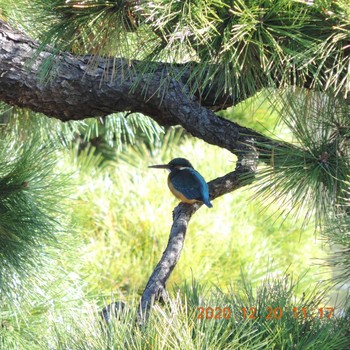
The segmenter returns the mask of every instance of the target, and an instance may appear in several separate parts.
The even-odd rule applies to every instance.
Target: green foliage
[[[320,277],[311,266],[309,273],[305,272],[316,258],[320,259],[324,255],[319,244],[315,244],[313,229],[299,231],[293,218],[275,222],[270,219],[270,213],[256,212],[256,202],[247,200],[252,193],[241,191],[214,201],[214,208],[192,218],[182,257],[169,282],[168,289],[179,284],[181,292],[168,309],[157,306],[147,330],[140,332],[134,325],[137,302],[151,272],[166,244],[171,222],[171,210],[177,202],[166,188],[166,172],[147,169],[148,165],[167,161],[176,156],[187,156],[208,181],[235,168],[235,158],[230,153],[191,139],[178,129],[173,129],[148,144],[140,141],[125,147],[117,159],[108,161],[91,146],[83,149],[76,143],[68,155],[61,146],[58,155],[46,158],[44,151],[48,146],[40,148],[32,155],[29,169],[40,175],[41,156],[53,164],[59,158],[58,172],[73,173],[76,186],[69,196],[70,210],[60,211],[55,218],[56,227],[62,228],[72,214],[71,225],[75,226],[75,237],[65,235],[54,229],[46,238],[54,241],[37,241],[34,246],[32,272],[19,282],[13,270],[3,285],[12,291],[0,305],[0,344],[3,349],[85,349],[124,348],[136,349],[161,348],[218,349],[222,348],[265,349],[287,347],[291,344],[298,344],[299,348],[346,349],[346,319],[318,320],[296,320],[286,315],[280,320],[197,320],[197,306],[229,306],[238,313],[244,307],[256,306],[260,311],[271,305],[288,309],[293,307],[314,309],[327,304],[323,297],[326,285],[318,284],[314,292],[300,299],[307,286],[314,285]],[[130,307],[121,321],[115,321],[107,327],[101,327],[99,312],[103,305],[118,298],[128,301]],[[67,198],[45,178],[36,192],[43,199],[48,190],[53,201],[67,202]],[[287,271],[297,276],[304,274],[304,278],[297,286],[286,281],[265,282],[261,288],[254,292],[268,272],[276,279]],[[203,283],[214,283],[216,289],[206,290],[196,284],[186,287],[193,275]],[[54,213],[50,200],[43,210]],[[21,184],[30,177],[24,175],[14,183]],[[241,269],[250,282],[242,282]],[[11,160],[10,147],[4,148]],[[329,271],[321,277],[329,278]],[[45,168],[49,175],[53,171]],[[231,291],[230,284],[236,285]]]
[[[335,95],[348,93],[350,59],[343,49],[349,40],[349,9],[347,1],[316,1],[311,7],[301,1],[274,0],[204,1],[177,1],[171,0],[147,2],[91,0],[87,1],[63,1],[21,0],[15,4],[0,0],[1,15],[54,49],[91,55],[91,67],[98,63],[98,55],[112,57],[111,65],[116,73],[115,57],[145,60],[140,66],[143,72],[151,73],[157,60],[183,64],[183,70],[192,69],[191,91],[215,88],[218,95],[228,92],[240,100],[267,85],[309,82],[315,89],[321,86],[334,92],[328,96],[317,93],[284,94],[282,102],[283,121],[292,132],[291,143],[268,149],[272,153],[271,166],[262,168],[257,177],[260,187],[258,194],[271,203],[268,211],[256,212],[261,203],[250,197],[256,190],[240,191],[215,200],[213,210],[201,209],[205,215],[196,215],[191,222],[182,257],[169,282],[169,286],[180,285],[180,294],[168,309],[157,306],[147,329],[141,332],[133,327],[138,296],[165,246],[171,222],[171,211],[176,202],[166,190],[166,174],[147,169],[147,165],[167,161],[176,156],[187,156],[208,181],[234,169],[236,160],[232,154],[189,139],[181,130],[171,129],[167,134],[146,116],[116,114],[103,119],[64,124],[1,104],[0,185],[0,347],[6,349],[90,349],[119,348],[142,349],[157,348],[180,349],[348,349],[348,316],[331,319],[295,319],[288,311],[281,320],[256,319],[197,320],[197,306],[228,306],[238,315],[244,308],[257,307],[260,317],[267,306],[290,311],[294,307],[314,310],[327,303],[325,286],[321,283],[304,295],[306,285],[314,285],[320,277],[312,262],[325,256],[320,243],[315,243],[314,231],[293,218],[284,216],[293,209],[309,220],[314,212],[319,224],[326,215],[327,221],[323,234],[332,245],[340,244],[330,262],[341,269],[336,272],[343,282],[349,275],[349,221],[348,217],[349,147],[349,106]],[[128,299],[132,307],[120,321],[104,327],[96,309],[106,302],[110,298]],[[238,119],[257,129],[255,119],[263,120],[261,110],[250,120],[241,114],[229,117],[229,112],[222,112],[225,117]],[[195,283],[188,287],[183,284],[194,276],[202,282],[214,282],[215,290],[205,290]],[[74,172],[76,188],[65,193],[67,178],[55,172]],[[287,279],[277,279],[286,272],[305,278],[296,284]],[[285,210],[276,221],[270,217],[281,205]],[[254,292],[268,272],[274,277]],[[74,238],[67,228],[67,222],[76,229]],[[170,77],[166,76],[159,89],[165,88]],[[250,282],[242,281],[241,270]],[[227,291],[230,283],[238,286]],[[330,278],[328,270],[321,278]],[[62,206],[69,200],[70,209]],[[258,145],[264,151],[267,145]]]
[[[55,148],[68,147],[75,138],[80,129],[79,125],[84,125],[84,122],[74,122],[63,123],[60,121],[55,119],[51,119],[41,114],[11,106],[4,103],[0,102],[0,134],[15,140],[20,140],[26,143],[34,143],[33,138],[38,144],[42,143]]]
[[[288,278],[274,280],[266,279],[254,295],[249,284],[236,285],[231,291],[225,293],[216,288],[204,287],[196,282],[184,286],[177,295],[167,306],[155,306],[150,320],[146,328],[142,330],[138,329],[135,323],[137,304],[136,299],[129,303],[126,309],[108,324],[104,323],[93,305],[86,304],[77,310],[68,309],[51,311],[47,316],[47,321],[41,329],[41,333],[37,334],[26,328],[25,340],[18,344],[10,336],[17,331],[24,336],[24,330],[16,327],[12,329],[12,333],[2,327],[3,343],[7,349],[23,349],[85,349],[90,350],[113,349],[203,349],[292,349],[345,350],[349,347],[348,318],[340,316],[342,311],[336,308],[332,317],[328,319],[326,309],[323,318],[319,318],[318,308],[327,307],[327,301],[322,293],[315,289],[307,290],[302,298],[294,298],[295,290],[299,285]],[[204,310],[204,319],[198,319],[200,312],[197,307],[228,308],[232,311],[228,319],[206,319]],[[267,318],[269,308],[282,308],[281,319]],[[249,318],[252,313],[252,307],[256,308],[256,319]],[[307,317],[303,318],[302,307],[307,309]],[[298,316],[294,317],[293,308],[297,308]],[[243,317],[243,308],[247,309],[247,316]]]
[[[136,141],[143,141],[152,144],[156,143],[162,133],[164,133],[164,128],[160,126],[152,119],[142,114],[138,113],[127,114],[123,113],[114,113],[100,120],[93,118],[86,120],[80,129],[80,137],[86,142],[90,142],[101,152],[108,158],[112,159],[124,149],[127,144],[135,144]]]
[[[177,202],[168,190],[166,182],[167,172],[147,169],[148,165],[167,162],[176,156],[185,156],[192,160],[194,165],[208,181],[232,170],[235,166],[235,160],[229,152],[211,147],[202,142],[190,140],[175,129],[168,133],[162,138],[163,146],[149,149],[142,143],[138,143],[125,149],[117,161],[105,163],[101,169],[101,158],[93,156],[94,150],[74,151],[72,157],[79,174],[77,181],[81,184],[76,194],[79,204],[73,210],[87,242],[85,249],[89,259],[85,272],[95,289],[90,293],[107,293],[116,287],[127,291],[131,289],[141,292],[153,268],[165,247],[171,223],[171,213]],[[255,285],[265,276],[267,268],[278,275],[287,270],[298,275],[304,273],[314,260],[326,255],[316,243],[312,228],[301,231],[302,222],[296,223],[294,219],[279,220],[275,221],[271,219],[272,213],[277,210],[277,206],[272,206],[270,210],[262,213],[257,210],[257,202],[248,200],[253,195],[253,191],[242,190],[215,200],[214,208],[192,218],[183,254],[171,277],[170,285],[190,279],[192,274],[205,283],[211,281],[224,286],[238,279],[241,269],[250,276],[250,281]],[[312,283],[318,280],[319,276],[310,272],[304,279],[305,283]],[[206,242],[204,246],[198,242]]]
[[[259,144],[262,156],[265,150],[272,161],[269,165],[261,166],[257,174],[255,187],[256,191],[255,196],[267,209],[277,205],[276,215],[282,218],[287,216],[303,218],[305,224],[314,219],[322,235],[331,248],[325,264],[333,268],[333,280],[344,286],[344,290],[348,289],[350,260],[349,249],[350,244],[349,237],[350,226],[349,215],[349,139],[350,121],[348,102],[332,95],[297,90],[285,92],[276,98],[272,97],[272,101],[275,111],[271,114],[267,101],[258,104],[257,109],[238,106],[233,109],[233,116],[246,126],[256,128],[256,121],[263,120],[263,125],[258,126],[259,130],[273,139],[277,139],[281,145],[277,147]],[[280,119],[280,123],[275,128],[272,124]],[[257,101],[261,101],[265,94],[261,94]],[[246,118],[246,111],[253,116]],[[240,105],[246,106],[247,102]],[[225,112],[225,116],[230,114]]]
[[[327,89],[346,96],[349,88],[349,75],[350,57],[345,50],[350,34],[348,1],[335,1],[315,0],[311,7],[303,1],[279,0],[216,0],[206,1],[202,0],[190,1],[160,0],[150,2],[91,0],[82,2],[77,0],[67,2],[63,0],[47,1],[39,0],[31,1],[23,0],[16,6],[11,4],[11,11],[6,12],[9,18],[25,27],[30,34],[40,38],[41,42],[55,46],[57,50],[68,50],[80,54],[91,54],[91,67],[99,62],[99,57],[112,57],[109,65],[115,74],[120,68],[115,63],[114,57],[144,60],[138,67],[144,72],[151,73],[155,67],[153,61],[165,61],[173,63],[185,63],[184,70],[191,68],[190,91],[209,91],[215,87],[217,96],[228,92],[236,99],[241,100],[252,95],[266,86],[285,86],[292,82],[302,85],[306,82],[313,87]],[[168,75],[160,85],[160,89],[166,88]],[[5,9],[9,6],[2,0],[0,6]],[[179,72],[176,66],[174,79],[178,77]],[[127,69],[122,74],[127,78]],[[192,62],[198,63],[193,67]],[[213,79],[217,82],[214,86]]]
[[[302,274],[313,258],[321,258],[320,247],[314,244],[313,230],[300,233],[290,221],[273,223],[266,214],[257,213],[254,203],[247,201],[247,195],[242,192],[216,200],[213,209],[193,218],[182,257],[172,276],[168,286],[181,285],[177,299],[173,296],[169,308],[156,306],[147,329],[141,332],[135,327],[135,314],[139,296],[166,243],[171,219],[171,211],[176,202],[166,189],[166,173],[149,170],[148,165],[166,161],[179,154],[195,160],[195,167],[209,180],[235,167],[231,153],[213,148],[199,141],[193,141],[175,128],[147,147],[142,141],[127,147],[117,160],[105,162],[101,154],[96,154],[92,147],[79,150],[79,144],[68,154],[61,149],[58,156],[48,158],[54,166],[56,158],[60,159],[59,169],[75,174],[75,190],[70,195],[71,210],[58,213],[54,220],[60,229],[71,213],[76,238],[63,235],[54,229],[47,239],[54,237],[57,241],[37,241],[33,253],[33,273],[27,276],[12,293],[13,298],[3,298],[0,307],[1,326],[0,331],[0,344],[3,349],[87,349],[122,348],[136,349],[161,348],[218,349],[222,348],[265,349],[286,347],[297,343],[300,349],[339,349],[346,348],[346,319],[316,320],[296,320],[286,313],[280,321],[263,319],[197,320],[197,306],[229,307],[241,316],[243,307],[256,307],[263,312],[268,306],[279,307],[290,311],[292,307],[314,309],[327,304],[324,298],[325,284],[320,284],[302,299],[302,293],[320,277],[311,270],[298,285],[286,280],[275,280],[276,276],[283,276],[285,269],[296,275]],[[114,321],[108,326],[103,326],[98,310],[110,299],[126,299],[130,305],[121,321]],[[54,199],[66,203],[60,188],[59,193],[47,178],[44,187],[34,187],[35,180],[28,181],[43,199],[47,190]],[[28,158],[36,160],[35,167],[29,167],[36,174],[40,174],[41,157],[47,160],[42,148],[39,153]],[[218,286],[208,290],[194,283],[187,287],[186,282],[191,280],[193,275],[203,283],[210,282]],[[275,279],[266,281],[253,293],[254,289],[262,283],[268,271]],[[42,210],[52,211],[50,200]],[[250,282],[242,281],[241,269]],[[5,282],[7,287],[13,287],[9,279]],[[42,265],[38,265],[38,258],[44,258]],[[18,282],[13,272],[10,280]],[[64,250],[53,251],[63,244]],[[22,178],[15,182],[23,183]]]
[[[324,238],[331,247],[330,253],[326,259],[326,264],[334,270],[333,276],[333,280],[337,282],[342,289],[349,291],[350,271],[350,219],[348,211],[346,215],[337,215],[327,222],[324,228],[323,226],[322,234]],[[345,207],[348,210],[349,206]]]
[[[48,143],[53,147],[70,147],[76,140],[80,140],[80,147],[83,148],[91,143],[108,159],[114,158],[117,154],[121,152],[126,145],[133,144],[138,140],[143,140],[150,143],[156,143],[160,136],[165,131],[154,120],[142,114],[138,113],[127,114],[123,113],[118,113],[112,114],[100,119],[92,118],[81,121],[71,121],[64,123],[55,119],[50,119],[40,113],[36,113],[7,105],[4,103],[0,103],[0,132],[5,134],[9,137],[30,141],[36,137],[37,142]]]
[[[17,145],[16,140],[5,139],[1,141],[0,152],[0,248],[0,259],[1,297],[14,295],[19,291],[20,285],[24,278],[28,278],[34,270],[37,271],[45,258],[43,252],[47,246],[55,247],[58,234],[64,233],[64,223],[59,220],[63,210],[62,200],[66,198],[67,176],[54,174],[53,170],[56,160],[56,154],[47,146],[42,146],[34,140],[31,145]]]
[[[301,213],[303,216],[307,209],[306,220],[310,219],[315,213],[317,222],[320,224],[337,213],[343,212],[347,199],[349,172],[349,133],[350,127],[349,123],[350,117],[347,102],[322,94],[297,92],[284,95],[281,107],[281,114],[283,122],[291,131],[293,139],[291,143],[283,143],[278,147],[261,145],[262,154],[266,148],[271,155],[271,164],[261,169],[257,177],[258,194],[268,203],[278,201],[287,212]]]
[[[324,294],[324,286],[319,290],[320,285],[313,289],[304,290],[302,298],[295,298],[296,290],[300,285],[288,276],[281,278],[266,277],[254,293],[250,284],[243,280],[241,284],[234,285],[228,293],[224,293],[219,289],[215,292],[209,289],[206,294],[204,288],[194,282],[185,295],[187,296],[186,307],[191,312],[199,306],[205,307],[220,308],[228,307],[231,312],[230,320],[222,319],[205,319],[208,313],[204,311],[204,320],[198,320],[194,326],[195,337],[193,341],[199,341],[198,348],[219,349],[253,349],[257,348],[268,349],[317,349],[329,349],[346,348],[348,341],[345,329],[339,330],[346,324],[346,320],[337,319],[344,325],[340,327],[336,337],[339,343],[332,345],[334,325],[329,319],[320,319],[318,315],[318,308],[328,306]],[[306,309],[307,317],[302,316],[302,308]],[[197,310],[195,316],[199,315]]]
[[[271,138],[281,138],[289,140],[290,136],[290,131],[283,125],[279,122],[280,116],[275,107],[277,101],[272,98],[272,91],[269,89],[264,89],[250,98],[248,98],[236,105],[225,110],[218,112],[220,116],[261,133]]]

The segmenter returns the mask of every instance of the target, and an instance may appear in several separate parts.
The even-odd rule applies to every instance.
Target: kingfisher
[[[173,195],[185,203],[192,204],[198,202],[202,202],[211,209],[212,205],[209,198],[209,191],[207,183],[201,174],[195,170],[190,162],[184,158],[175,158],[167,164],[153,165],[148,167],[150,168],[167,169],[170,173],[168,177],[168,186]]]

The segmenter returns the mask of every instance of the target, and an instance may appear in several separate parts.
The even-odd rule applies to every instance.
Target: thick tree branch
[[[147,108],[147,99],[155,93],[160,94],[168,88],[158,84],[165,77],[171,74],[177,77],[185,85],[191,83],[191,69],[184,69],[182,64],[154,63],[154,70],[151,75],[136,73],[137,66],[144,63],[137,61],[115,60],[112,68],[111,58],[98,58],[98,67],[90,68],[91,56],[75,56],[68,53],[61,53],[55,57],[53,49],[47,48],[38,55],[39,44],[21,33],[15,31],[0,20],[0,79],[2,88],[0,98],[8,103],[31,109],[62,120],[74,120],[98,116],[104,116],[114,112],[130,110],[153,114],[157,108]],[[215,96],[215,81],[210,91],[197,91],[196,95],[200,98],[202,105],[214,109],[227,108],[235,103],[230,95]],[[40,71],[47,59],[54,59],[54,79],[44,83],[40,82]],[[151,89],[156,83],[158,88],[149,94],[142,93],[147,87],[148,81]],[[130,91],[136,81],[140,82],[136,92]]]
[[[115,78],[111,80],[112,69],[106,68],[107,63],[103,60],[93,72],[89,68],[89,57],[76,57],[68,53],[61,53],[57,58],[57,62],[54,66],[54,77],[45,82],[40,81],[39,77],[40,68],[48,57],[52,57],[51,51],[43,51],[34,59],[39,45],[20,33],[14,32],[11,28],[0,22],[0,100],[52,116],[63,121],[84,119],[88,117],[105,116],[114,112],[125,111],[140,112],[151,117],[161,125],[181,125],[193,135],[207,142],[227,149],[234,153],[239,154],[243,144],[252,139],[262,142],[271,142],[267,138],[251,130],[219,117],[212,111],[191,98],[184,82],[169,77],[167,86],[162,86],[170,68],[167,64],[159,63],[151,75],[138,73],[135,67],[137,62],[130,63],[120,59],[117,64],[119,68],[115,73]],[[186,81],[186,74],[181,77]]]

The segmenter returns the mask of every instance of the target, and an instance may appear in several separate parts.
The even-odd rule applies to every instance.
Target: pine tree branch
[[[190,205],[181,203],[174,209],[173,216],[173,223],[171,229],[167,246],[160,260],[154,270],[146,286],[141,299],[138,312],[138,323],[141,327],[147,320],[150,309],[155,301],[165,298],[165,292],[166,284],[171,274],[179,259],[183,247],[187,229],[190,220],[192,216],[201,206],[201,204]],[[254,173],[255,167],[255,162],[250,163],[250,166],[241,166],[242,160],[237,166],[236,170],[212,181],[208,183],[209,187],[211,200],[227,193],[229,193],[243,186],[252,181],[253,177],[248,178],[247,175]],[[248,154],[255,159],[255,153],[253,152]]]
[[[89,71],[89,56],[76,57],[68,53],[61,53],[56,59],[54,77],[45,82],[40,81],[39,74],[41,65],[45,64],[45,59],[52,57],[52,53],[48,51],[43,51],[34,59],[38,49],[38,44],[20,33],[14,31],[5,24],[0,22],[0,100],[37,111],[64,121],[73,120],[79,120],[91,117],[105,116],[114,112],[123,111],[140,112],[149,116],[162,125],[181,125],[194,136],[202,139],[207,142],[227,149],[236,154],[248,140],[254,139],[261,142],[272,142],[265,137],[251,130],[219,117],[211,110],[203,106],[191,96],[184,82],[169,78],[166,86],[164,86],[164,76],[168,76],[168,70],[174,68],[159,62],[151,75],[139,73],[135,68],[140,63],[120,59],[117,64],[119,68],[113,80],[110,79],[111,69],[106,68],[107,63],[103,59],[94,71]],[[186,80],[186,74],[181,77]],[[209,104],[210,100],[205,103]]]
[[[164,78],[171,74],[178,77],[183,85],[190,84],[191,76],[191,69],[184,70],[184,65],[175,65],[163,63],[155,63],[153,73],[143,74],[139,73],[136,68],[144,63],[137,61],[127,61],[123,59],[114,60],[114,67],[111,66],[111,58],[99,58],[99,63],[97,67],[91,68],[92,55],[76,56],[63,52],[55,56],[55,50],[48,47],[37,56],[40,45],[25,35],[12,29],[0,20],[0,80],[1,84],[0,99],[8,103],[31,109],[59,119],[63,121],[83,119],[89,117],[99,117],[120,111],[136,111],[151,115],[158,112],[158,106],[154,106],[148,100],[153,94],[160,95],[167,89],[163,82]],[[211,92],[199,90],[196,94],[202,105],[216,110],[231,106],[240,101],[233,101],[230,95],[214,96],[215,86],[214,81]],[[51,59],[56,61],[53,65],[53,77],[48,81],[42,82],[40,78],[43,68]],[[174,124],[174,121],[164,119],[164,123]],[[143,92],[148,89],[149,93]],[[136,91],[131,91],[136,87]]]

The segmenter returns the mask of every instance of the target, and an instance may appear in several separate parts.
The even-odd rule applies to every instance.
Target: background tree
[[[120,140],[120,130],[134,123],[133,131],[155,136],[159,131],[157,124],[165,127],[180,125],[191,134],[211,144],[227,149],[237,157],[236,169],[210,183],[210,192],[213,199],[255,181],[261,186],[256,192],[268,200],[279,201],[287,211],[307,209],[316,216],[318,225],[332,243],[342,243],[346,248],[332,261],[344,267],[343,277],[348,277],[349,258],[348,249],[349,110],[348,105],[349,77],[349,9],[347,1],[318,1],[313,4],[297,1],[154,1],[83,1],[21,2],[17,5],[0,2],[5,22],[1,22],[0,37],[0,99],[7,103],[30,109],[64,121],[75,121],[98,116],[106,125],[107,141],[111,144]],[[245,100],[263,89],[294,134],[294,140],[288,143],[240,125],[218,115],[219,111]],[[141,309],[145,311],[153,299],[164,295],[165,285],[180,255],[189,219],[200,206],[179,205],[174,212],[174,220],[168,245],[143,294]],[[32,182],[29,174],[15,180],[11,173],[21,174],[21,170],[4,171],[4,186],[8,192],[21,194]],[[60,126],[51,134],[65,142],[81,131],[82,125],[72,123]],[[56,221],[46,214],[45,226]],[[97,118],[87,132],[99,127]],[[23,247],[37,247],[37,239],[31,245],[24,242]],[[11,121],[14,110],[2,117]],[[265,165],[257,171],[258,160]],[[39,215],[43,220],[48,206]],[[6,208],[13,214],[15,205]],[[125,135],[132,135],[129,129]]]

